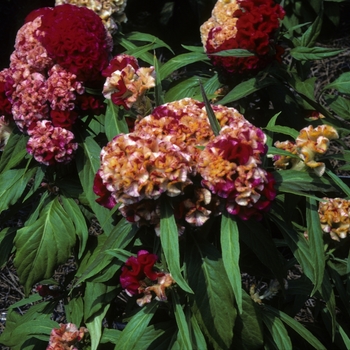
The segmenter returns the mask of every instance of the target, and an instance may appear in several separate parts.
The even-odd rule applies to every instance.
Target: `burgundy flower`
[[[100,176],[100,171],[98,171],[95,176],[94,180],[93,189],[94,193],[99,197],[96,201],[96,202],[105,207],[109,209],[112,209],[116,204],[116,202],[111,193],[106,187],[106,186],[102,181],[101,174]]]
[[[41,23],[40,32],[37,38],[45,48],[52,59],[65,69],[76,75],[78,80],[92,84],[101,81],[101,71],[107,67],[108,63],[108,58],[111,48],[108,40],[107,32],[99,16],[87,8],[65,4],[57,6],[50,11],[44,11],[41,17]]]
[[[158,258],[155,254],[152,254],[145,250],[140,250],[137,255],[137,257],[130,257],[126,262],[122,269],[122,272],[120,277],[120,281],[123,289],[125,289],[128,294],[133,295],[138,294],[139,287],[142,286],[143,280],[148,279],[151,281],[155,281],[158,277],[158,273],[154,269],[154,265]]]
[[[72,126],[75,122],[78,117],[78,113],[74,111],[50,110],[50,114],[51,120],[54,126],[56,127],[60,127],[64,128],[68,130],[71,130]]]

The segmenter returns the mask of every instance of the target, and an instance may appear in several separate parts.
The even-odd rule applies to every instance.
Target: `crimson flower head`
[[[274,60],[280,61],[283,53],[283,49],[275,43],[275,36],[280,24],[278,20],[283,19],[285,13],[283,9],[279,4],[275,4],[273,0],[218,0],[212,12],[212,17],[201,26],[201,31],[202,43],[214,66],[219,67],[230,73],[239,73],[256,72],[264,68]],[[231,49],[244,49],[252,52],[255,56],[243,57],[229,57],[210,55],[222,51]]]
[[[143,285],[143,281],[146,279],[153,281],[157,280],[158,274],[154,269],[154,265],[158,258],[156,254],[152,254],[145,250],[140,250],[137,255],[137,257],[131,256],[126,262],[124,266],[120,277],[120,281],[123,289],[125,289],[128,294],[133,295],[139,294],[139,288]]]
[[[98,15],[88,8],[75,6],[68,4],[55,6],[52,10],[45,10],[28,17],[30,19],[34,16],[41,15],[41,25],[37,37],[46,50],[49,56],[63,68],[76,75],[78,80],[91,84],[101,81],[101,71],[106,68],[108,64],[108,60],[111,49],[110,39],[102,21]]]

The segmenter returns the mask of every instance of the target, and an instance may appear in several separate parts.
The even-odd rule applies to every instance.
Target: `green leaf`
[[[125,134],[129,132],[128,126],[123,115],[123,109],[113,103],[111,100],[108,99],[106,100],[107,106],[105,118],[105,130],[108,141],[112,140],[113,138],[121,133],[125,133]]]
[[[97,350],[98,347],[100,343],[100,341],[102,334],[102,322],[111,304],[107,304],[102,307],[102,308],[99,313],[94,316],[91,320],[86,322],[86,326],[89,332],[91,340],[91,350]]]
[[[324,98],[328,105],[337,115],[346,120],[350,119],[349,109],[350,111],[350,100],[341,96],[331,95],[326,95]]]
[[[225,50],[213,53],[207,54],[210,56],[214,56],[231,57],[249,57],[254,56],[254,53],[244,49],[231,49],[229,50]]]
[[[215,136],[219,135],[221,127],[212,108],[206,95],[202,84],[200,80],[199,83],[203,100],[205,105],[205,107],[211,127]]]
[[[179,244],[179,235],[177,226],[174,218],[173,211],[167,199],[163,197],[163,199],[161,206],[160,233],[160,238],[167,265],[172,276],[178,285],[186,292],[193,293],[193,292],[184,279],[181,273],[180,263]]]
[[[276,315],[266,312],[262,312],[262,319],[272,336],[273,340],[275,343],[277,348],[279,349],[288,350],[292,350],[293,349],[292,345],[291,340],[286,329],[284,325],[280,319],[276,317]]]
[[[331,83],[325,86],[323,90],[330,89],[335,89],[341,93],[348,94],[350,94],[350,72],[348,72],[341,74],[338,78]]]
[[[17,229],[18,228],[12,227],[7,227],[0,232],[0,268],[4,266],[8,261],[8,258],[13,249],[13,242],[16,235]]]
[[[28,295],[34,283],[43,279],[51,277],[56,267],[60,264],[65,263],[70,255],[75,242],[74,226],[71,220],[67,220],[67,216],[56,196],[51,202],[49,202],[41,213],[39,219],[29,226],[19,229],[14,241],[17,252],[14,261],[19,276],[20,282],[24,286],[25,294]]]
[[[174,311],[176,321],[178,328],[178,335],[177,339],[182,349],[192,350],[192,345],[190,336],[189,329],[183,309],[176,291],[172,288],[171,292]]]
[[[203,241],[202,237],[200,237],[201,242],[195,242],[195,244],[188,245],[185,258],[186,266],[186,273],[188,280],[190,286],[194,292],[190,297],[192,311],[195,316],[200,327],[215,349],[225,350],[230,348],[233,338],[233,329],[237,313],[234,304],[234,298],[221,258],[220,253],[210,244]]]
[[[121,334],[119,339],[118,350],[127,350],[140,349],[136,346],[138,341],[142,338],[143,334],[146,330],[146,329],[160,303],[153,301],[142,308],[141,308],[139,312],[133,316]]]
[[[74,323],[75,325],[80,326],[83,319],[84,314],[83,311],[83,298],[79,295],[74,295],[76,296],[72,297],[68,300],[66,300],[65,307],[65,314],[68,322]]]
[[[165,63],[164,64],[161,68],[158,74],[160,75],[160,79],[163,80],[176,70],[183,67],[199,61],[208,61],[209,59],[205,53],[195,52],[189,52],[191,53],[186,53],[178,55],[173,58],[172,58]]]
[[[165,101],[163,100],[165,99],[162,87],[162,81],[159,74],[156,73],[159,72],[160,68],[160,64],[155,54],[154,56],[154,63],[153,63],[156,74],[154,91],[155,105],[156,106],[158,106],[164,104]]]
[[[294,193],[292,194],[301,195],[307,197],[312,197],[309,192],[335,192],[335,189],[332,185],[329,180],[324,177],[319,177],[311,173],[302,171],[290,170],[285,170],[281,171],[272,172],[276,181],[275,189],[276,188],[278,192]]]
[[[95,176],[100,166],[100,153],[101,149],[91,136],[85,138],[84,142],[82,143],[77,152],[76,161],[78,173],[84,192],[91,208],[95,214],[102,228],[107,235],[113,230],[113,225],[112,212],[108,209],[96,203],[97,197],[92,190]]]
[[[316,19],[312,24],[301,37],[300,46],[307,47],[309,48],[314,46],[316,43],[321,31],[323,20],[322,22],[323,15],[323,11],[321,11],[318,15]]]
[[[226,96],[219,100],[216,104],[224,105],[238,100],[251,94],[257,91],[274,83],[275,81],[274,79],[270,78],[266,78],[262,80],[258,80],[258,78],[251,78],[251,79],[244,81],[241,83],[235,86],[231,91],[226,94]]]
[[[242,301],[243,313],[237,316],[234,329],[234,336],[233,340],[232,349],[249,350],[259,350],[262,348],[264,341],[263,326],[262,321],[261,310],[252,300],[245,291],[242,291]]]
[[[204,336],[201,330],[195,317],[194,318],[193,314],[190,320],[191,323],[193,336],[195,344],[194,349],[201,350],[207,350],[207,344]]]
[[[311,296],[317,291],[319,290],[322,284],[325,266],[324,244],[323,241],[323,230],[322,232],[318,211],[318,207],[316,202],[314,199],[306,198],[306,209],[307,231],[308,233],[311,258],[314,270],[314,274],[315,278],[313,282],[314,286]]]
[[[299,46],[295,47],[290,50],[290,55],[297,60],[301,61],[320,60],[326,58],[335,56],[345,51],[343,49],[339,49],[320,47],[310,47],[312,48],[306,47]]]
[[[345,193],[347,197],[350,197],[350,190],[349,186],[346,185],[338,176],[328,169],[326,169],[325,172],[338,187]]]
[[[226,213],[222,215],[221,222],[221,229],[220,238],[221,242],[222,258],[225,269],[234,294],[238,309],[240,314],[242,313],[242,287],[241,274],[239,264],[240,253],[239,236],[239,232],[237,224],[235,220]]]
[[[24,158],[27,153],[26,146],[29,137],[24,135],[23,133],[13,132],[10,136],[2,154],[0,160],[0,172],[3,172],[12,168],[18,165]]]
[[[36,167],[28,169],[11,169],[6,171],[0,175],[0,195],[1,199],[0,204],[0,212],[9,208],[10,206],[15,204],[22,195],[29,181],[34,175],[36,171]]]
[[[112,261],[113,257],[111,254],[106,254],[106,250],[121,249],[127,246],[134,237],[136,232],[139,229],[135,226],[133,226],[124,218],[122,218],[115,227],[113,231],[108,237],[104,238],[100,238],[101,244],[96,247],[91,255],[87,255],[87,257],[82,261],[76,274],[78,278],[74,286],[76,286],[86,280],[94,276],[99,273]]]
[[[131,41],[140,41],[147,42],[158,45],[158,47],[165,47],[170,51],[173,53],[174,53],[170,46],[168,45],[162,40],[157,37],[147,33],[137,32],[131,32],[126,35],[126,38]]]
[[[182,99],[183,98],[189,97],[194,98],[195,95],[198,94],[199,86],[198,82],[199,78],[198,76],[193,76],[179,82],[174,86],[169,89],[165,94],[165,102],[170,102]]]
[[[340,325],[338,325],[339,333],[347,349],[350,349],[350,340],[348,336],[344,330]]]
[[[269,312],[270,315],[278,317],[280,319],[291,328],[304,339],[312,346],[317,350],[327,350],[321,342],[310,332],[299,322],[294,319],[283,312],[274,308],[273,307],[268,305],[264,305],[264,307],[265,311]]]
[[[100,339],[101,344],[110,343],[117,345],[119,343],[119,339],[122,331],[121,330],[104,328],[103,331],[102,335],[101,340]]]
[[[89,234],[87,225],[84,217],[78,205],[74,199],[61,196],[60,198],[62,202],[63,207],[67,214],[67,215],[72,221],[75,228],[75,234],[78,236],[80,244],[78,256],[79,260],[81,258],[86,246]]]
[[[86,322],[92,319],[104,309],[106,305],[110,304],[110,302],[117,296],[116,290],[116,286],[112,285],[108,285],[104,283],[86,282],[86,285],[84,297],[84,318],[85,322]]]

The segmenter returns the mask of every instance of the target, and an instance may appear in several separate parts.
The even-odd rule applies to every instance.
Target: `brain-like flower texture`
[[[137,60],[132,56],[122,54],[113,58],[107,68],[102,72],[106,79],[103,90],[103,94],[107,99],[111,99],[114,104],[122,106],[126,109],[130,109],[133,105],[136,109],[142,106],[144,96],[147,90],[155,86],[154,67],[139,67]]]
[[[200,27],[203,46],[211,59],[214,65],[222,68],[226,71],[232,73],[238,73],[255,72],[264,68],[273,60],[280,60],[283,51],[274,41],[275,35],[280,24],[279,20],[284,18],[284,11],[280,5],[275,4],[273,0],[218,0],[212,12],[211,18]],[[250,51],[255,55],[247,57],[227,57],[211,55],[211,54],[230,49],[245,49]]]
[[[261,130],[250,123],[236,109],[223,106],[211,106],[221,127],[220,135],[216,137],[212,131],[204,104],[191,98],[186,98],[156,107],[151,114],[137,121],[133,132],[127,135],[121,134],[108,143],[101,153],[101,165],[95,179],[94,191],[99,197],[96,201],[110,209],[114,203],[121,203],[120,211],[129,221],[141,225],[148,223],[157,229],[160,219],[159,200],[163,194],[171,198],[175,211],[179,232],[183,232],[185,223],[195,226],[201,226],[212,216],[219,215],[225,205],[230,213],[246,219],[252,216],[260,218],[262,213],[268,209],[275,196],[274,180],[271,174],[260,168],[261,158],[267,151],[266,136]]]
[[[84,336],[88,331],[85,327],[81,327],[78,329],[76,325],[72,323],[66,324],[60,324],[60,328],[56,328],[52,329],[50,336],[49,344],[46,349],[49,350],[72,350],[77,349],[75,346],[78,342],[82,340]]]
[[[321,227],[324,232],[330,234],[331,239],[338,241],[347,237],[350,232],[350,201],[345,199],[339,198],[323,198],[323,201],[320,202],[318,211],[320,219]]]
[[[78,145],[74,140],[74,134],[68,130],[60,127],[54,127],[51,122],[47,120],[43,120],[35,123],[28,131],[30,137],[27,144],[27,151],[39,162],[46,165],[53,165],[59,163],[68,163],[72,160],[74,153],[78,146]]]
[[[306,168],[312,169],[317,176],[322,176],[325,170],[325,164],[318,159],[328,151],[330,140],[339,138],[339,135],[334,127],[327,125],[320,125],[315,128],[311,125],[302,129],[296,139],[295,143],[288,141],[281,142],[277,141],[274,147],[287,151],[291,153],[291,156],[288,155],[274,156],[274,166],[278,169],[286,169],[288,166],[295,170],[302,170]]]

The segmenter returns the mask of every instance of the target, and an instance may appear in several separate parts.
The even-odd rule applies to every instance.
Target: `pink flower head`
[[[50,57],[63,68],[76,75],[77,79],[85,83],[92,84],[101,81],[101,72],[108,66],[108,58],[111,49],[107,32],[100,17],[91,10],[85,7],[80,7],[68,4],[55,6],[51,11],[43,11],[40,17],[41,21],[40,31],[37,35],[37,39],[40,41]]]
[[[166,193],[168,196],[173,197],[181,194],[184,187],[191,183],[188,176],[191,171],[189,164],[189,156],[180,151],[178,147],[169,142],[157,139],[153,137],[143,138],[134,133],[126,135],[122,134],[116,137],[105,146],[101,152],[101,160],[100,175],[103,183],[112,194],[116,201],[121,203],[130,204],[141,201],[143,199],[158,199],[162,193]]]
[[[273,2],[273,0],[218,0],[213,10],[211,18],[201,26],[201,34],[203,44],[207,53],[212,54],[225,50],[236,49],[245,49],[254,53],[254,56],[246,57],[228,57],[209,55],[210,58],[215,66],[222,67],[226,72],[235,73],[255,72],[264,68],[273,60],[281,60],[282,49],[274,43],[274,39],[276,32],[279,27],[279,20],[283,18],[285,13],[281,6]]]
[[[122,272],[120,277],[120,281],[123,289],[125,289],[128,294],[134,295],[139,293],[139,289],[143,284],[145,279],[152,281],[157,280],[158,274],[154,269],[154,265],[158,259],[157,255],[152,254],[145,250],[140,250],[137,255],[137,257],[130,257],[122,268]]]
[[[254,153],[253,145],[250,140],[241,135],[238,129],[238,133],[224,133],[219,135],[206,146],[199,156],[197,169],[202,178],[202,185],[206,187],[213,193],[218,195],[226,204],[226,208],[230,214],[237,215],[243,219],[247,219],[253,215],[259,217],[259,213],[268,209],[270,203],[275,197],[276,193],[273,187],[274,181],[273,176],[259,167],[260,160]]]
[[[74,142],[74,134],[68,130],[60,127],[54,127],[50,121],[46,120],[35,122],[28,130],[30,137],[27,144],[27,151],[40,163],[47,165],[52,165],[58,163],[68,163],[73,159],[74,153],[78,146],[78,144]]]
[[[103,90],[103,94],[107,99],[111,99],[114,104],[122,106],[126,109],[130,109],[134,105],[142,104],[142,100],[147,90],[155,86],[155,79],[153,75],[154,67],[144,68],[140,68],[136,59],[132,56],[122,54],[113,58],[108,67],[103,71],[103,75],[107,78]]]
[[[49,344],[45,350],[73,350],[78,349],[74,345],[78,342],[82,340],[84,336],[88,331],[85,327],[81,327],[78,329],[75,324],[71,323],[66,324],[60,324],[60,328],[56,328],[52,329],[50,336]]]

